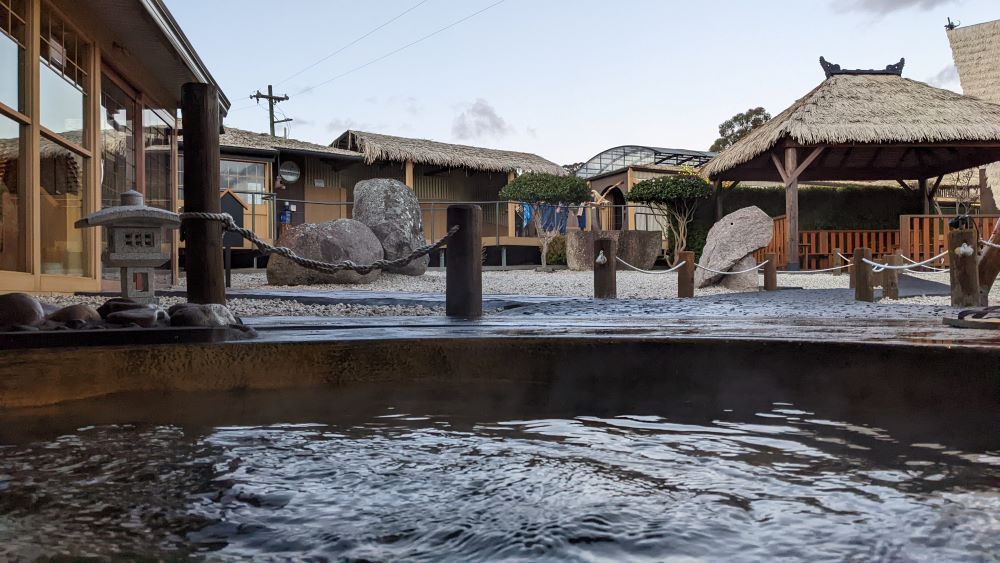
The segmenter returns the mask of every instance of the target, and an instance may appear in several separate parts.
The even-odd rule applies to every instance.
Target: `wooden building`
[[[0,5],[0,291],[65,292],[101,289],[100,229],[77,230],[72,226],[77,219],[104,206],[116,203],[121,192],[133,188],[145,194],[147,203],[167,209],[177,208],[177,170],[176,117],[182,84],[189,82],[215,83],[211,76],[161,0],[1,0]],[[230,104],[223,96],[220,109],[224,114]]]

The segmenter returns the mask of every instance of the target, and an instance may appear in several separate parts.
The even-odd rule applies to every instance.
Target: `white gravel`
[[[589,272],[576,272],[568,270],[559,270],[552,272],[538,272],[533,270],[483,271],[483,293],[491,295],[531,295],[589,297],[593,295],[593,274]],[[373,283],[365,285],[331,284],[304,286],[268,286],[265,273],[233,273],[233,286],[241,288],[280,289],[292,289],[306,291],[353,291],[427,293],[443,293],[445,289],[445,272],[433,270],[419,277],[383,273]],[[664,274],[652,275],[629,271],[619,271],[617,277],[618,297],[623,298],[655,299],[677,297],[677,274]],[[837,276],[829,273],[807,274],[778,274],[778,287],[813,289],[849,288],[849,277],[845,274]],[[918,297],[882,301],[895,304],[949,305],[949,297],[936,297]],[[948,273],[917,274],[921,278],[948,284]],[[696,295],[708,295],[730,293],[727,289],[720,287],[696,289]],[[991,294],[991,302],[1000,300],[1000,284],[996,284]]]
[[[419,316],[444,315],[444,307],[403,306],[395,305],[378,305],[374,306],[351,304],[320,305],[304,304],[288,300],[266,299],[249,299],[237,298],[228,300],[227,306],[237,317],[268,316],[325,316],[348,317],[391,316]],[[81,303],[98,307],[108,299],[103,297],[62,295],[39,297],[40,301],[60,307]],[[160,306],[166,309],[175,304],[186,302],[182,297],[160,297]]]

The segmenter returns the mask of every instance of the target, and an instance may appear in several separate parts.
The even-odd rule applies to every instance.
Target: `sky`
[[[167,5],[233,105],[225,124],[262,133],[268,130],[267,105],[249,100],[249,95],[272,84],[276,93],[291,96],[278,107],[293,138],[329,145],[346,128],[535,153],[562,165],[583,161],[610,147],[627,144],[706,150],[718,135],[718,125],[735,114],[760,105],[775,115],[824,80],[818,57],[848,68],[880,68],[906,57],[903,76],[961,92],[944,28],[948,18],[967,25],[1000,18],[999,0],[447,0],[283,0],[166,0]]]

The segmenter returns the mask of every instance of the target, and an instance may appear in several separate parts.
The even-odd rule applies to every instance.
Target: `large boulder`
[[[746,273],[723,276],[720,283],[723,287],[731,290],[741,292],[755,291],[759,290],[759,275],[756,269],[757,263],[756,259],[751,255],[746,256],[735,264],[730,270],[740,272],[747,270],[754,269]]]
[[[319,224],[302,224],[290,228],[277,240],[277,246],[288,247],[300,256],[325,262],[339,262],[350,260],[357,264],[369,264],[384,257],[384,253],[377,237],[364,223],[351,219],[339,219]],[[351,284],[371,283],[378,275],[378,270],[365,275],[348,270],[332,273],[327,273],[305,268],[277,254],[271,254],[266,270],[268,283],[272,285]]]
[[[392,260],[406,256],[416,249],[426,244],[419,202],[413,191],[402,182],[392,179],[371,179],[358,182],[355,186],[354,193],[353,218],[369,227],[382,245],[386,259]],[[429,256],[423,256],[402,267],[386,269],[387,272],[418,276],[424,274],[429,264]]]
[[[725,216],[713,225],[708,234],[706,242],[699,261],[699,265],[718,271],[738,271],[745,268],[735,268],[739,262],[757,250],[768,245],[773,235],[773,220],[764,212],[755,206],[750,206],[738,210]],[[715,284],[724,276],[718,274],[714,274],[700,268],[695,273],[695,286],[700,288]]]
[[[661,252],[661,244],[662,238],[659,231],[568,231],[566,236],[567,248],[567,265],[570,270],[581,271],[592,270],[595,258],[593,252],[595,240],[611,239],[615,241],[616,253],[621,259],[641,269],[651,269]],[[623,270],[628,268],[618,261],[616,269]]]

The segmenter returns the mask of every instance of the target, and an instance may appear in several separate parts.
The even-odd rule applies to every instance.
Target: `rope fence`
[[[631,269],[641,273],[655,275],[672,273],[677,271],[686,264],[686,261],[682,261],[667,270],[657,270],[655,271],[642,269],[630,264],[616,255],[616,260]]]
[[[871,266],[873,272],[881,272],[885,270],[910,270],[917,267],[925,266],[942,258],[948,254],[946,250],[938,255],[921,262],[915,262],[910,264],[900,265],[892,265],[875,262],[866,258],[862,258],[863,262]]]
[[[391,260],[381,259],[370,264],[360,265],[349,260],[335,263],[324,262],[307,258],[299,255],[287,247],[277,247],[269,244],[258,238],[253,231],[236,225],[235,220],[227,213],[185,212],[180,214],[181,220],[198,220],[213,221],[222,223],[225,230],[237,233],[250,242],[264,255],[276,254],[286,258],[299,265],[306,268],[326,273],[334,273],[346,270],[353,271],[363,275],[379,270],[404,266],[417,259],[445,246],[449,238],[457,232],[460,227],[454,226],[442,237],[432,244],[419,247],[406,256]]]
[[[767,264],[770,260],[765,260],[759,264],[745,270],[739,271],[721,271],[715,270],[696,263],[696,267],[714,274],[719,275],[736,275],[748,273],[752,272],[756,272],[760,268]]]

